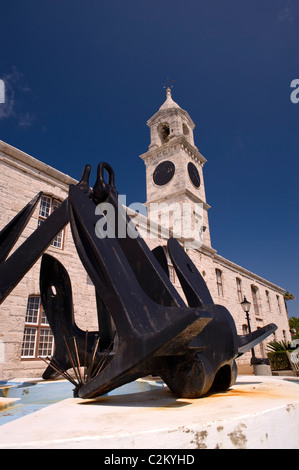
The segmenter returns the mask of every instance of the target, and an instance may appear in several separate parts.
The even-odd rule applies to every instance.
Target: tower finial
[[[166,88],[166,93],[168,97],[170,95],[171,98],[171,90],[173,87],[173,82],[174,84],[175,80],[170,80],[169,76],[168,78],[167,76],[165,83],[163,84],[163,88]]]
[[[160,108],[160,110],[174,108],[180,108],[180,106],[172,100],[172,93],[171,89],[173,88],[172,82],[173,83],[176,81],[174,80],[170,81],[170,80],[167,76],[166,82],[163,86],[163,88],[166,88],[166,100]]]

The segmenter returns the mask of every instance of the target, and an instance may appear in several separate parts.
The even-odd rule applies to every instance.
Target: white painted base
[[[178,399],[171,394],[167,387],[159,387],[153,390],[125,395],[105,396],[94,400],[67,399],[24,417],[0,426],[0,448],[28,448],[125,449],[260,449],[299,449],[299,382],[297,378],[250,376],[239,376],[236,383],[229,391],[194,400],[188,399]]]

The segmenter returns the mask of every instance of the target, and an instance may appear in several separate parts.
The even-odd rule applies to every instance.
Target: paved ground
[[[120,394],[116,390],[114,394],[90,400],[67,398],[0,426],[0,448],[39,448],[44,449],[48,448],[145,449],[168,449],[223,448],[228,449],[251,448],[299,448],[299,378],[285,377],[265,377],[249,375],[239,375],[235,385],[225,392],[194,400],[175,398],[166,387],[152,382],[137,381],[138,391]]]

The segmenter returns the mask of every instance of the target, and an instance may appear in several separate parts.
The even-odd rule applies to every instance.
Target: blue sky
[[[299,105],[291,101],[291,81],[299,78],[299,0],[151,0],[12,0],[2,3],[0,14],[1,47],[0,64],[0,77],[6,84],[6,104],[0,104],[0,139],[78,179],[85,163],[92,163],[94,175],[98,162],[107,161],[114,167],[119,193],[127,195],[127,203],[145,201],[145,167],[139,155],[148,150],[149,130],[145,123],[159,108],[165,99],[164,83],[167,77],[174,81],[173,98],[182,108],[187,110],[195,123],[195,144],[208,161],[204,168],[207,201],[212,207],[209,212],[212,244],[218,253],[288,290],[296,296],[296,300],[288,302],[289,316],[299,316],[298,237],[298,191]]]

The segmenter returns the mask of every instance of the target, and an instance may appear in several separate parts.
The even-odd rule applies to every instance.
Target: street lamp
[[[244,299],[241,303],[241,305],[243,309],[246,314],[246,316],[248,327],[249,333],[251,333],[250,319],[249,314],[250,309],[251,305],[251,303],[247,300],[245,296],[244,295]],[[253,348],[251,349],[252,353],[252,358],[255,358],[255,353]]]

